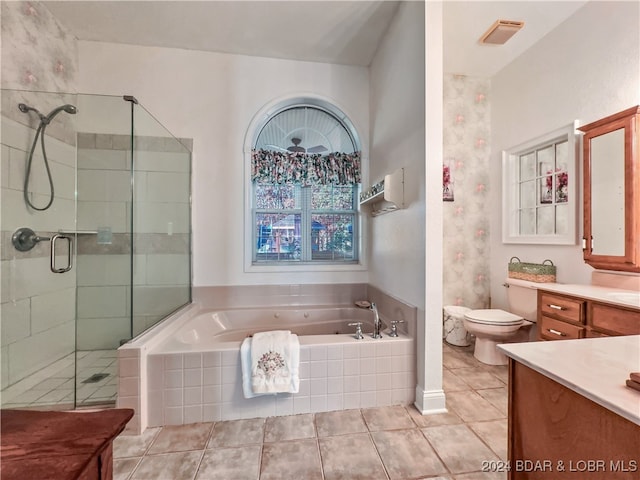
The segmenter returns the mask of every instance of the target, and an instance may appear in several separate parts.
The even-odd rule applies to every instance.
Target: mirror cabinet
[[[583,132],[584,190],[584,231],[583,246],[585,262],[597,269],[636,272],[640,272],[640,160],[639,156],[640,144],[640,105],[578,128]]]

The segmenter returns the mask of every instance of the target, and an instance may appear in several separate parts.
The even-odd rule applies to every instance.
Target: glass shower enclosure
[[[117,348],[191,301],[191,140],[176,138],[132,97],[2,90],[1,119],[1,278],[1,384],[0,401],[2,408],[69,408],[113,404],[117,394]]]

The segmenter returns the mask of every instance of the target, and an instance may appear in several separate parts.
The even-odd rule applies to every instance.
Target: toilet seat
[[[473,310],[465,314],[465,318],[469,321],[475,323],[489,325],[503,325],[501,326],[516,325],[522,323],[524,319],[522,317],[500,309],[481,309],[477,310]]]

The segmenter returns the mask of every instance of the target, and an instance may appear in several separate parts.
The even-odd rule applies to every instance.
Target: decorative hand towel
[[[243,373],[243,391],[246,399],[261,394],[272,394],[280,392],[297,393],[299,389],[299,341],[297,336],[289,331],[258,332],[251,338],[246,338],[241,347],[241,357]]]

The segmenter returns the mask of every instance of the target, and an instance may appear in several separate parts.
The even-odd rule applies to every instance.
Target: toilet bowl
[[[476,339],[474,351],[474,357],[481,362],[490,365],[506,365],[508,361],[506,356],[497,350],[496,346],[501,343],[508,343],[518,341],[527,341],[529,337],[528,331],[534,326],[537,310],[537,283],[508,278],[505,283],[510,312],[500,309],[483,309],[467,311],[464,316],[464,326],[468,333],[475,335]]]

